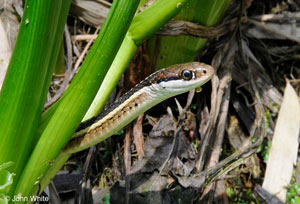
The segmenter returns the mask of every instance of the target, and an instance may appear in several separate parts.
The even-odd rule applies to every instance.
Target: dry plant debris
[[[130,131],[126,130],[127,135],[124,148],[121,138],[112,138],[97,146],[93,162],[89,163],[91,171],[89,178],[93,187],[92,191],[95,203],[100,203],[109,195],[110,203],[118,203],[122,200],[131,203],[160,203],[163,199],[167,203],[173,203],[180,200],[184,203],[211,203],[215,202],[228,203],[282,203],[279,199],[261,186],[264,180],[264,174],[279,110],[282,102],[282,95],[285,85],[285,81],[289,80],[299,96],[299,84],[300,80],[299,59],[297,53],[300,49],[297,39],[297,24],[299,20],[297,11],[282,11],[279,4],[269,2],[268,6],[275,5],[280,12],[269,13],[259,12],[254,9],[261,5],[258,1],[246,1],[242,4],[234,0],[222,22],[217,27],[207,28],[190,22],[176,21],[171,21],[156,34],[161,35],[189,35],[210,38],[207,48],[198,56],[203,60],[209,60],[215,68],[217,73],[211,81],[211,85],[205,85],[202,93],[189,96],[187,100],[182,95],[177,103],[172,99],[149,111],[132,126],[128,127]],[[74,18],[78,25],[69,28],[71,34],[73,53],[78,53],[73,57],[73,64],[85,47],[87,40],[94,40],[93,33],[94,28],[88,29],[79,21]],[[150,69],[145,50],[141,47],[131,63],[130,68],[138,67]],[[123,84],[130,84],[133,76],[131,71],[124,79]],[[183,109],[180,104],[186,104]]]
[[[298,151],[298,140],[300,128],[300,106],[299,99],[295,91],[289,83],[287,83],[284,94],[284,96],[280,111],[278,117],[276,125],[266,169],[264,182],[263,183],[263,188],[272,194],[276,195],[282,202],[286,202],[286,195],[287,191],[286,186],[288,186],[291,180],[292,175],[293,167],[296,163]]]
[[[208,28],[189,22],[172,20],[159,31],[156,35],[190,35],[209,39],[207,46],[199,55],[200,60],[212,64],[217,71],[210,84],[206,84],[201,93],[178,96],[178,102],[171,99],[150,110],[125,131],[116,134],[128,133],[125,143],[122,137],[112,137],[88,151],[75,155],[66,163],[65,168],[74,174],[67,176],[65,171],[55,179],[54,183],[61,197],[68,197],[70,191],[78,193],[70,196],[86,202],[92,198],[94,203],[102,203],[110,197],[110,203],[119,203],[130,199],[130,203],[172,203],[216,203],[280,203],[284,202],[293,203],[300,199],[300,192],[295,192],[300,184],[299,156],[295,164],[297,137],[297,129],[293,134],[293,145],[284,146],[285,140],[279,143],[279,149],[287,148],[294,151],[288,163],[285,156],[281,165],[289,165],[289,173],[276,173],[267,186],[269,172],[281,169],[270,165],[284,155],[279,151],[274,152],[280,155],[274,157],[272,153],[276,134],[286,137],[293,121],[297,127],[297,120],[288,119],[287,129],[277,133],[283,126],[278,113],[284,112],[298,115],[296,105],[287,105],[291,110],[283,111],[282,103],[299,103],[300,88],[299,37],[300,5],[296,0],[267,1],[249,0],[240,1],[234,0],[230,6],[222,21],[215,27]],[[65,73],[53,77],[47,107],[60,97],[77,71],[105,18],[110,6],[110,2],[102,0],[87,1],[73,0],[71,12],[65,31],[66,65]],[[129,67],[147,67],[143,73],[147,73],[150,66],[146,51],[141,47]],[[287,80],[295,90],[294,99],[282,97]],[[286,182],[279,187],[289,195],[278,194],[272,179],[279,179],[286,175]],[[111,97],[110,101],[114,101],[120,90],[120,85]],[[292,165],[297,165],[289,187]],[[76,186],[72,181],[81,180],[82,185]],[[15,10],[20,10],[19,4],[13,4]],[[128,80],[124,78],[123,84],[128,84]],[[268,169],[265,173],[267,161]]]

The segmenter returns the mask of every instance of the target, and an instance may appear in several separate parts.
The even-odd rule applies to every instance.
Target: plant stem
[[[84,118],[84,120],[88,119],[98,114],[103,108],[110,95],[117,84],[120,78],[126,69],[138,46],[145,40],[152,35],[167,22],[180,11],[181,7],[190,0],[158,0],[136,16],[134,18],[127,34],[124,41],[117,54],[115,59],[96,96],[92,104]]]
[[[137,47],[133,40],[126,35],[122,44],[107,74],[104,79],[98,92],[93,102],[85,116],[83,120],[86,120],[94,116],[101,111],[109,97],[113,89],[118,82],[121,76],[125,70],[137,48]]]
[[[153,36],[149,41],[149,50],[151,58],[151,61],[156,62],[155,67],[156,70],[165,67],[169,66],[173,64],[178,64],[193,61],[199,53],[206,43],[207,39],[190,36]],[[216,25],[224,14],[228,6],[231,2],[231,0],[212,0],[208,1],[204,0],[189,0],[184,6],[179,14],[174,18],[176,19],[189,21],[200,24],[204,26],[212,26]]]
[[[118,52],[114,61],[101,86],[93,103],[92,107],[85,116],[85,119],[89,118],[97,114],[104,106],[112,91],[118,82],[121,76],[125,70],[131,58],[136,50],[138,45],[136,41],[132,37],[132,35],[128,32]],[[145,33],[150,33],[154,34],[156,31],[155,29],[159,28],[165,24],[171,18],[179,12],[179,8],[177,6],[178,2],[183,4],[188,0],[178,0],[174,1],[164,0],[157,0],[157,1],[141,13],[139,15],[138,24],[145,25],[149,20],[149,14],[152,13],[152,19],[155,19],[156,23],[151,23],[152,27],[148,26],[146,31],[140,33],[145,37],[146,37]],[[54,161],[51,167],[45,174],[41,181],[41,189],[45,188],[67,160],[70,155],[65,155],[60,154]],[[161,16],[162,13],[156,12],[158,7],[165,7],[167,12],[171,13],[161,12],[165,14]],[[136,16],[133,20],[133,24],[137,25]],[[130,27],[130,28],[131,33],[136,31]],[[148,9],[148,10],[143,18],[143,13]],[[160,19],[157,17],[159,16],[163,17]],[[141,26],[137,26],[137,28],[141,28]],[[141,36],[138,37],[141,38]]]
[[[139,0],[115,0],[98,37],[82,65],[81,68],[64,94],[60,99],[55,107],[51,109],[52,114],[33,151],[22,174],[15,191],[15,195],[21,195],[25,197],[31,195],[33,188],[38,186],[40,180],[60,151],[65,145],[70,138],[82,119],[89,106],[96,94],[99,87],[119,48],[134,15],[139,2]]]
[[[62,39],[63,30],[68,11],[70,0],[60,1],[37,0],[35,1],[26,1],[24,13],[21,23],[16,43],[10,62],[6,76],[0,95],[0,147],[1,151],[0,158],[0,164],[11,161],[15,164],[7,170],[16,174],[11,190],[12,191],[17,182],[21,172],[32,148],[33,136],[37,129],[46,97],[55,63],[59,52],[59,45]]]

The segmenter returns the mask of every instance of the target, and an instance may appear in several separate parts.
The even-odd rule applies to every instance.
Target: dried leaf
[[[70,12],[74,15],[78,16],[80,20],[92,26],[97,27],[102,25],[109,11],[110,6],[109,2],[103,1],[80,0],[73,0],[71,5]]]
[[[291,85],[287,83],[285,90],[283,101],[281,106],[273,138],[266,170],[264,183],[262,187],[270,193],[275,195],[283,202],[285,202],[287,189],[286,188],[289,184],[292,176],[293,166],[296,162],[297,155],[298,151],[298,139],[300,127],[300,106],[298,97],[295,91]]]
[[[135,144],[137,152],[139,159],[141,159],[144,153],[144,140],[142,124],[144,116],[144,114],[143,114],[138,117],[134,126],[133,129],[134,144]]]

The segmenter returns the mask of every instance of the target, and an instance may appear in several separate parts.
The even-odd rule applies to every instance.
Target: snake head
[[[161,70],[155,73],[157,74],[152,77],[152,83],[155,84],[155,88],[160,90],[161,92],[165,92],[165,94],[171,93],[177,94],[182,93],[201,86],[211,79],[214,73],[214,70],[212,66],[203,63],[197,62],[192,62],[188,63],[182,64],[172,66]]]

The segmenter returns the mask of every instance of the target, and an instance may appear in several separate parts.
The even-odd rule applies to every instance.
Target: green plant
[[[50,108],[46,112],[42,113],[52,74],[56,66],[61,66],[58,56],[61,49],[63,30],[67,17],[70,4],[70,0],[32,0],[26,2],[24,13],[16,43],[0,95],[0,164],[13,164],[5,169],[6,175],[2,174],[1,179],[10,175],[15,175],[12,183],[0,198],[4,203],[7,195],[18,195],[24,197],[38,194],[51,180],[59,170],[70,155],[59,155],[60,151],[68,141],[84,116],[88,118],[95,115],[101,110],[137,48],[143,41],[150,37],[169,20],[176,15],[188,0],[158,0],[145,10],[134,17],[137,7],[146,2],[137,0],[115,0],[108,16],[97,39],[94,43],[75,78],[61,98]],[[93,104],[86,115],[86,113],[93,100]]]
[[[28,196],[37,193],[39,182],[44,178],[44,174],[49,168],[61,149],[67,142],[82,119],[93,99],[105,75],[113,61],[118,51],[137,8],[139,1],[135,0],[130,1],[122,0],[115,1],[98,37],[82,65],[80,70],[63,96],[49,109],[42,116],[42,111],[54,67],[56,63],[62,38],[63,30],[71,0],[65,1],[56,1],[39,0],[35,1],[26,1],[24,16],[22,20],[18,37],[0,96],[0,106],[1,116],[0,129],[1,145],[0,164],[10,161],[14,163],[8,170],[16,175],[9,194],[14,195]],[[162,8],[161,13],[156,13],[155,22],[149,25],[148,30],[143,29],[138,33],[139,24],[143,23],[143,15],[150,15],[149,9],[138,15],[132,25],[135,31],[135,37],[141,40],[154,32],[180,10],[176,3],[186,1],[184,0],[171,1],[159,0],[151,8]],[[124,42],[129,42],[136,49],[137,44],[128,32]],[[122,64],[125,68],[130,58],[130,54]],[[123,49],[131,49],[127,44]],[[118,58],[123,60],[124,55]]]
[[[286,198],[286,202],[292,204],[300,204],[300,185],[295,181],[295,177],[293,176],[291,183],[288,189]]]

